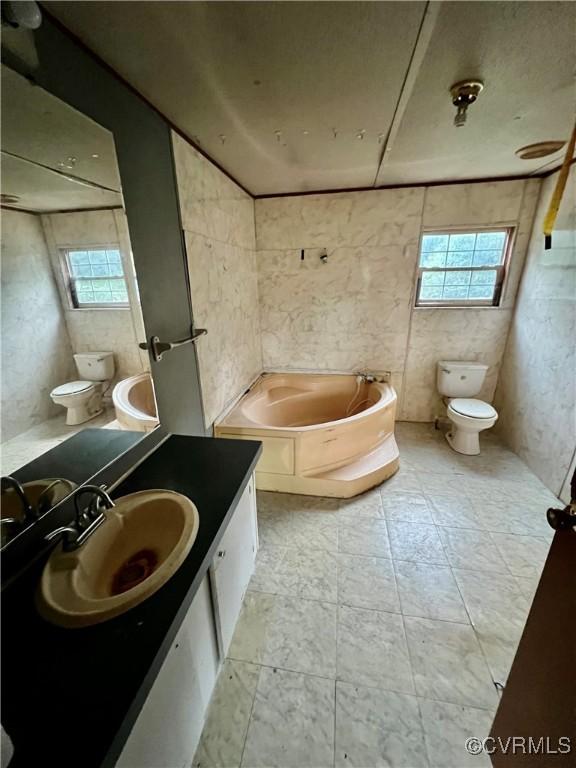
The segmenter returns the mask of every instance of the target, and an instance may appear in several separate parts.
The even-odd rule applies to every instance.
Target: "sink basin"
[[[145,600],[166,583],[184,561],[194,542],[199,528],[199,515],[196,507],[187,497],[171,491],[152,490],[135,493],[118,499],[114,507],[106,512],[106,520],[79,549],[65,553],[59,543],[45,566],[41,580],[38,605],[41,615],[53,623],[66,627],[81,627],[103,622],[125,612]]]
[[[38,506],[41,500],[45,512],[69,495],[77,487],[74,482],[61,478],[47,478],[23,483],[22,488],[29,503],[35,510]],[[1,518],[8,518],[23,519],[23,514],[22,502],[13,489],[9,489],[2,493]]]
[[[28,502],[37,514],[43,514],[67,497],[77,486],[74,482],[61,478],[47,478],[24,483],[22,487]],[[23,529],[24,513],[22,502],[14,490],[10,488],[2,493],[0,517],[4,519],[11,519],[18,522],[10,526],[3,524],[1,534],[1,544],[2,548],[14,536]]]

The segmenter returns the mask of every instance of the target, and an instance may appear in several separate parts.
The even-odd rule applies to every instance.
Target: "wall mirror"
[[[112,132],[3,64],[1,76],[2,136],[2,293],[1,338],[2,345],[0,467],[2,478],[2,546],[14,539],[67,495],[159,424],[147,352],[137,346],[146,338]]]

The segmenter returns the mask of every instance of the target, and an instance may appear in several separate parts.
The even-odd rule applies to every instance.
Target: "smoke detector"
[[[544,141],[525,146],[515,151],[515,155],[519,158],[525,160],[529,160],[541,158],[555,153],[562,149],[565,146],[566,142],[561,140]]]
[[[468,107],[476,101],[484,86],[483,82],[479,80],[466,80],[458,82],[451,86],[450,90],[453,105],[458,109],[454,119],[454,125],[461,128],[466,123]]]

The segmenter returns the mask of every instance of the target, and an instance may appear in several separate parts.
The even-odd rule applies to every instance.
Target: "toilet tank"
[[[453,361],[438,361],[437,366],[437,388],[440,394],[449,397],[473,397],[480,392],[485,379],[488,366],[477,362]]]
[[[109,352],[97,352],[93,353],[73,354],[78,373],[81,379],[92,381],[104,381],[112,379],[114,375],[114,360],[113,353]]]

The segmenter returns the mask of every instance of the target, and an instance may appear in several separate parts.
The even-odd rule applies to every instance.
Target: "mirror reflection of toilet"
[[[494,426],[498,418],[498,412],[488,403],[473,397],[481,391],[488,369],[487,365],[475,362],[451,361],[438,361],[437,366],[437,389],[442,396],[447,399],[447,414],[452,424],[446,438],[451,447],[457,452],[468,455],[476,455],[480,453],[479,432]]]
[[[66,421],[67,425],[77,425],[90,420],[102,413],[102,396],[106,389],[106,385],[112,380],[115,370],[113,352],[96,352],[94,353],[74,354],[75,363],[80,379],[58,386],[51,392],[50,396],[54,403],[61,405],[67,409]]]

